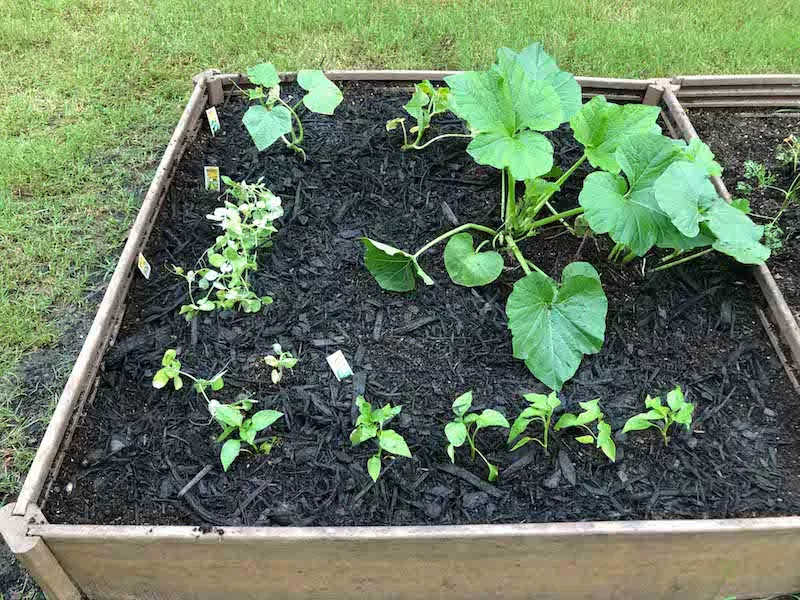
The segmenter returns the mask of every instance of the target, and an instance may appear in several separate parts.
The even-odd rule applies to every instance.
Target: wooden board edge
[[[800,369],[800,328],[779,287],[766,264],[754,267],[752,271],[767,302],[783,338],[789,347],[796,367]],[[699,136],[686,112],[672,89],[667,87],[664,92],[663,99],[673,119],[681,131],[686,142]],[[731,202],[731,196],[721,178],[717,176],[711,176],[711,180],[720,195],[727,201]]]
[[[672,82],[683,87],[737,85],[764,86],[780,84],[791,84],[800,85],[800,74],[743,74],[741,75],[681,75],[672,78]]]
[[[146,244],[178,157],[183,151],[187,134],[201,115],[206,102],[206,77],[201,77],[195,85],[191,96],[173,133],[164,153],[132,227],[113,274],[79,354],[57,404],[16,501],[15,514],[24,514],[29,504],[37,502],[48,477],[76,407],[91,389],[112,332],[112,325],[125,300],[130,283],[134,275],[138,254]]]

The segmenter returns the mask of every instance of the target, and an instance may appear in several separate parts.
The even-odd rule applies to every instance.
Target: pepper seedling
[[[611,426],[605,422],[604,417],[599,405],[600,398],[578,404],[583,410],[579,415],[568,413],[561,416],[554,428],[555,431],[572,427],[579,427],[587,433],[575,438],[580,444],[594,444],[614,463],[616,459],[616,446],[611,436]],[[590,427],[591,423],[596,423],[596,432]]]
[[[275,442],[274,438],[265,440],[257,445],[256,438],[258,433],[263,431],[282,417],[284,413],[269,409],[261,410],[247,418],[246,413],[251,410],[256,401],[246,398],[227,405],[212,400],[209,404],[209,411],[211,415],[223,429],[222,433],[217,437],[217,442],[224,442],[220,452],[220,460],[224,470],[228,470],[230,466],[245,449],[243,442],[249,445],[254,453],[269,454]],[[234,432],[238,433],[236,437],[230,437]]]
[[[473,401],[472,391],[470,390],[456,398],[452,405],[452,410],[456,417],[453,421],[447,423],[444,429],[445,435],[449,443],[446,450],[451,462],[455,463],[455,448],[461,447],[466,441],[469,445],[471,457],[474,461],[476,453],[480,456],[487,466],[489,471],[488,480],[493,482],[498,476],[498,470],[496,466],[489,462],[483,453],[476,447],[475,438],[479,430],[489,427],[496,427],[509,428],[509,423],[503,415],[494,409],[486,409],[481,413],[468,413]]]
[[[528,402],[529,406],[525,408],[515,420],[510,429],[507,443],[510,444],[526,431],[531,422],[536,421],[540,422],[543,428],[543,433],[541,438],[525,436],[512,447],[512,452],[524,446],[529,442],[533,441],[542,446],[544,450],[548,450],[549,431],[554,410],[561,406],[561,402],[558,398],[556,392],[552,392],[548,395],[538,394],[524,394],[523,398]]]
[[[272,368],[271,375],[271,381],[276,385],[283,379],[284,369],[291,369],[298,363],[299,359],[293,356],[291,352],[284,351],[280,343],[275,343],[272,347],[274,355],[267,355],[264,359],[267,365]]]
[[[301,146],[304,136],[303,124],[297,113],[301,105],[310,111],[318,114],[331,115],[343,99],[342,91],[325,76],[321,70],[300,70],[297,75],[297,84],[308,93],[292,106],[281,98],[280,76],[272,63],[263,63],[247,69],[249,80],[255,87],[245,92],[249,100],[257,102],[248,108],[243,118],[243,122],[259,151],[263,151],[280,139],[289,148],[299,153],[305,158],[305,152]]]
[[[357,419],[355,428],[349,436],[352,446],[356,446],[370,439],[376,439],[378,447],[376,452],[367,460],[367,470],[372,480],[376,482],[380,476],[382,465],[382,452],[385,451],[393,455],[411,458],[411,453],[403,437],[395,431],[390,429],[384,429],[385,424],[401,412],[402,406],[392,406],[387,404],[382,408],[373,410],[372,405],[360,394],[356,399],[356,404],[359,410],[359,415]]]
[[[257,252],[259,248],[272,246],[271,237],[277,230],[273,223],[283,215],[281,199],[273,194],[262,182],[262,178],[252,185],[244,181],[238,183],[223,175],[227,189],[224,195],[224,206],[216,208],[207,218],[219,225],[223,233],[217,237],[213,246],[206,251],[195,269],[185,271],[182,267],[174,266],[173,271],[187,282],[190,303],[181,307],[180,312],[188,322],[200,313],[218,310],[238,309],[246,313],[256,313],[274,300],[269,296],[259,297],[249,286],[249,273],[257,269]],[[194,294],[194,284],[205,294],[196,298]],[[228,201],[228,195],[237,202]],[[209,266],[200,266],[203,261]]]
[[[388,121],[386,125],[387,133],[396,130],[399,126],[402,130],[404,143],[401,149],[405,151],[411,149],[421,150],[438,140],[450,137],[471,137],[470,135],[452,134],[444,134],[433,139],[424,144],[420,145],[423,135],[430,125],[432,117],[447,111],[449,107],[448,102],[450,91],[445,85],[435,89],[429,80],[425,80],[414,85],[415,89],[410,101],[403,106],[407,113],[416,120],[416,124],[407,131],[404,117],[396,118]],[[408,133],[416,134],[416,139],[409,144]]]
[[[520,359],[541,382],[557,392],[575,374],[584,356],[599,352],[603,345],[608,304],[596,269],[585,261],[566,265],[560,283],[526,258],[519,243],[540,234],[547,225],[568,222],[579,215],[594,234],[608,234],[615,244],[610,258],[626,263],[656,247],[673,250],[654,271],[675,267],[716,250],[747,264],[763,264],[770,251],[759,242],[765,230],[717,195],[708,177],[722,172],[709,147],[697,138],[688,143],[663,136],[657,121],[661,110],[656,106],[612,104],[600,95],[582,105],[580,87],[572,75],[561,70],[538,42],[518,52],[505,48],[498,49],[496,62],[486,72],[464,72],[446,77],[448,109],[465,122],[471,138],[466,151],[478,164],[500,169],[499,225],[467,223],[445,232],[412,253],[365,236],[365,266],[385,291],[412,292],[420,280],[427,285],[435,283],[419,263],[423,253],[445,241],[444,262],[450,279],[459,286],[474,287],[492,283],[504,273],[506,256],[516,262],[524,275],[514,283],[506,307],[514,357]],[[545,134],[567,122],[571,125],[575,140],[585,148],[581,157],[565,170],[555,168],[553,146]],[[597,170],[586,177],[576,207],[558,212],[550,202],[575,172],[588,164]],[[487,237],[476,247],[473,233]],[[524,183],[525,194],[518,196],[518,183]]]
[[[680,385],[671,391],[667,395],[667,406],[663,406],[660,396],[652,398],[648,395],[645,400],[645,406],[649,409],[647,412],[638,414],[628,419],[623,428],[623,432],[644,430],[653,427],[659,430],[665,446],[668,445],[669,439],[668,433],[671,426],[675,423],[685,426],[690,431],[693,417],[694,405],[686,401]]]

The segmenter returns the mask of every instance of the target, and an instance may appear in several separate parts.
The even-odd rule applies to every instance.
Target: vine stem
[[[413,144],[407,147],[412,148],[417,150],[421,150],[432,144],[437,141],[448,138],[470,138],[474,137],[470,134],[460,134],[453,133],[449,134],[443,134],[433,138],[424,144],[418,145],[418,140]]]
[[[516,181],[513,177],[509,169],[505,167],[506,189],[506,195],[507,193],[505,217],[507,220],[511,230],[513,231],[516,221],[516,200],[515,196],[516,192]]]
[[[414,260],[417,258],[423,253],[437,244],[454,235],[465,230],[472,229],[495,236],[497,235],[497,231],[485,226],[471,223],[467,223],[451,230],[439,236],[426,244],[413,255]]]
[[[534,230],[545,225],[584,213],[584,207],[576,207],[576,208],[553,215],[533,222],[529,225],[530,230]]]
[[[278,101],[289,110],[291,114],[296,122],[298,127],[298,132],[296,137],[294,133],[294,128],[292,128],[292,139],[293,137],[292,145],[297,146],[302,143],[304,136],[304,132],[302,124],[297,114],[293,108],[287,103],[282,99],[278,97]]]
[[[665,270],[670,268],[687,262],[700,257],[709,253],[713,251],[712,247],[683,258],[658,267],[652,270],[654,272]]]
[[[585,154],[577,161],[554,183],[555,189],[545,194],[533,211],[533,216],[535,216],[546,204],[555,193],[563,184],[587,159],[587,155]]]
[[[508,247],[521,266],[526,275],[530,274],[531,271],[527,260],[522,254],[518,247],[516,243],[511,236],[508,236],[507,241]],[[534,266],[538,272],[542,273],[538,268]]]

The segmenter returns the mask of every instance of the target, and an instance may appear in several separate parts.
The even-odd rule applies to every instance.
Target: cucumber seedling
[[[479,430],[490,427],[496,427],[509,428],[509,424],[506,418],[496,410],[486,409],[481,413],[468,413],[473,401],[472,391],[468,391],[456,398],[452,405],[452,410],[455,415],[455,419],[447,423],[444,430],[448,443],[446,451],[452,462],[455,463],[455,448],[461,447],[466,441],[469,445],[471,458],[475,460],[475,454],[479,455],[487,466],[489,471],[488,480],[493,482],[498,476],[498,470],[476,446],[475,438]]]
[[[280,139],[289,148],[299,153],[305,158],[305,152],[301,146],[304,138],[303,125],[298,113],[301,106],[314,113],[331,115],[343,99],[342,91],[319,70],[300,70],[297,75],[297,84],[308,93],[292,106],[281,98],[281,82],[278,72],[272,63],[263,63],[247,69],[249,80],[255,86],[245,92],[249,100],[256,103],[249,107],[243,118],[243,122],[258,150],[263,151]]]
[[[355,446],[371,439],[375,439],[378,447],[376,452],[367,460],[367,470],[372,480],[376,482],[380,476],[382,465],[382,454],[384,450],[392,455],[410,458],[411,453],[402,435],[393,430],[383,428],[387,423],[401,412],[402,406],[392,406],[388,404],[381,408],[373,410],[372,405],[360,394],[355,401],[359,410],[359,415],[356,421],[356,425],[350,435],[351,444]]]

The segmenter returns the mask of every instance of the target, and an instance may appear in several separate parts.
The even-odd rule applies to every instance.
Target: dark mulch
[[[439,247],[422,260],[437,285],[404,295],[383,293],[364,268],[359,237],[366,234],[410,250],[450,227],[442,202],[462,221],[497,222],[498,173],[474,165],[461,143],[440,143],[421,153],[401,153],[383,128],[386,120],[399,114],[407,92],[379,85],[353,84],[335,118],[306,116],[308,163],[278,147],[258,156],[240,122],[245,107],[236,100],[219,109],[226,135],[213,140],[203,133],[186,154],[147,252],[156,272],[149,283],[137,277],[119,339],[108,357],[95,403],[87,412],[45,510],[52,522],[285,525],[437,524],[784,515],[798,511],[798,404],[752,308],[762,300],[748,273],[727,260],[714,258],[644,278],[640,260],[624,268],[607,264],[608,240],[580,242],[554,227],[524,249],[547,273],[556,274],[577,255],[599,267],[609,299],[607,338],[601,354],[587,358],[561,395],[568,409],[599,396],[615,430],[642,408],[645,393],[659,394],[680,383],[697,406],[693,433],[680,432],[666,449],[655,432],[617,436],[619,462],[610,465],[598,451],[577,444],[569,434],[555,434],[550,457],[537,447],[509,454],[499,431],[481,432],[481,447],[507,472],[496,486],[485,483],[485,468],[459,451],[456,470],[448,465],[443,430],[454,396],[472,388],[478,409],[493,407],[512,417],[523,407],[519,392],[544,389],[512,355],[503,304],[518,273],[510,269],[500,282],[474,291],[449,283]],[[287,210],[271,252],[263,254],[254,287],[275,297],[275,303],[258,315],[214,314],[198,320],[197,344],[191,343],[191,329],[176,313],[186,294],[182,283],[164,268],[171,263],[190,266],[210,244],[215,231],[205,216],[219,201],[202,190],[202,165],[217,164],[233,179],[264,177],[271,189],[282,196]],[[226,366],[231,371],[220,399],[231,400],[247,390],[265,406],[285,411],[287,419],[274,429],[282,440],[269,457],[241,458],[227,474],[222,471],[204,405],[189,391],[154,391],[149,382],[166,347],[179,347],[185,368],[207,376]],[[361,385],[372,402],[404,405],[394,427],[405,436],[415,457],[388,463],[377,486],[368,479],[365,465],[370,449],[349,447],[354,394]],[[272,385],[262,358],[276,339],[300,356],[300,363],[279,388]],[[354,378],[337,383],[324,358],[341,348],[357,372]],[[552,135],[562,167],[574,160],[581,150],[563,132]],[[214,468],[182,499],[177,491],[209,463]],[[564,206],[576,204],[576,185],[562,194]]]
[[[793,178],[790,167],[783,167],[775,158],[775,152],[789,133],[800,137],[800,117],[787,115],[781,116],[754,112],[742,113],[741,109],[691,110],[690,117],[699,134],[711,147],[725,168],[723,180],[733,196],[745,197],[735,189],[737,182],[744,181],[744,161],[749,160],[764,163],[777,177],[776,186],[787,189]],[[778,222],[784,233],[784,246],[775,251],[769,261],[769,266],[796,317],[800,319],[800,197],[789,207]],[[753,212],[772,217],[777,213],[783,202],[783,196],[775,190],[757,191],[748,196]],[[763,223],[768,222],[762,219],[757,221]]]

